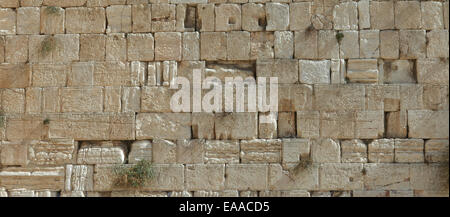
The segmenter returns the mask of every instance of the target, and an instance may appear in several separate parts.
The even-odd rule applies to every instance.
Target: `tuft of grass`
[[[43,120],[43,124],[46,125],[50,124],[50,120],[51,119],[47,118]]]
[[[45,12],[50,15],[53,14],[57,14],[58,12],[59,11],[57,7],[51,6],[49,6],[45,8]]]
[[[6,120],[6,117],[3,111],[1,109],[0,111],[0,128],[3,128],[5,124]]]
[[[123,165],[120,165],[113,168],[113,172],[116,178],[114,185],[119,186],[124,186],[136,188],[144,186],[146,183],[154,177],[154,171],[153,166],[151,162],[144,160],[138,161],[138,163],[131,167],[127,167]]]
[[[340,43],[344,37],[344,34],[340,32],[339,31],[336,35],[336,40],[337,38],[338,43]]]
[[[40,51],[43,56],[45,56],[52,52],[55,48],[56,44],[55,40],[52,36],[48,36],[42,41]]]

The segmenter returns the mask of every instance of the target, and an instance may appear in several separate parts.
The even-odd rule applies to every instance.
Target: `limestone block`
[[[250,33],[245,31],[233,31],[229,33],[228,32],[227,41],[227,59],[230,60],[248,60],[250,57]]]
[[[349,59],[348,62],[346,77],[350,83],[377,83],[378,81],[378,66],[377,59]]]
[[[165,139],[187,139],[191,138],[191,115],[184,113],[139,113],[136,117],[136,139],[152,139],[156,138]]]
[[[13,9],[5,8],[0,8],[0,35],[7,35],[12,34],[12,35],[16,34],[16,14],[14,10]]]
[[[239,140],[206,140],[205,145],[204,162],[210,164],[214,164],[227,163],[231,164],[235,163],[239,163],[240,149]]]
[[[242,29],[248,31],[263,31],[265,28],[267,24],[266,20],[266,16],[265,5],[263,4],[250,3],[246,4],[242,4]]]
[[[433,163],[443,162],[444,163],[449,161],[449,141],[447,140],[427,140],[425,143],[425,158],[426,162]]]
[[[215,121],[215,139],[257,139],[258,122],[257,118],[258,118],[256,113],[252,113],[246,112],[248,113],[231,113],[217,114]]]
[[[21,142],[13,142],[3,141],[0,145],[0,164],[6,166],[27,166],[28,162],[29,162],[28,157],[28,145]]]
[[[121,93],[122,89],[119,87],[105,87],[104,90],[104,112],[113,112],[117,113],[121,111]]]
[[[359,37],[359,32],[357,31],[341,31],[344,36],[341,40],[340,45],[340,58],[344,59],[355,58],[359,58],[360,54],[360,50],[359,43],[355,43],[355,41],[358,41]]]
[[[438,191],[430,190],[414,190],[414,196],[417,197],[448,197],[446,196],[450,193],[447,191],[442,191],[436,190]]]
[[[348,110],[362,110],[364,107],[365,97],[364,90],[364,86],[358,85],[349,86],[331,85],[317,85],[315,88],[315,96],[314,94],[315,102],[315,110],[325,111]]]
[[[264,163],[281,163],[281,152],[282,144],[281,140],[274,140],[256,139],[254,140],[241,140],[240,155],[241,163],[249,163],[253,164]]]
[[[64,167],[58,167],[30,168],[11,167],[7,168],[3,168],[0,172],[0,185],[6,189],[16,189],[20,188],[40,190],[56,190],[56,191],[64,189]],[[17,181],[20,180],[20,182]]]
[[[367,158],[368,160],[367,153],[367,146],[365,143],[358,139],[353,139],[351,140],[343,140],[341,143],[342,158],[341,159],[343,163],[367,163]]]
[[[105,59],[106,40],[106,36],[104,35],[88,34],[82,34],[80,37],[80,61],[104,61]]]
[[[148,140],[138,140],[140,141],[136,141],[131,144],[131,149],[128,155],[128,163],[134,164],[142,160],[144,160],[152,162],[152,143]]]
[[[295,34],[295,58],[300,59],[314,59],[318,58],[318,31],[312,30],[306,30],[304,31],[296,31]]]
[[[404,163],[411,163],[424,162],[424,141],[421,139],[395,139],[395,162]]]
[[[378,58],[379,56],[379,40],[380,42],[379,35],[379,30],[361,30],[360,33],[360,57],[363,58]]]
[[[416,83],[414,72],[414,63],[413,61],[405,60],[396,60],[392,61],[384,61],[383,67],[383,71],[384,83]]]
[[[277,138],[277,118],[278,118],[276,113],[259,113],[259,123],[258,134],[258,138],[265,139],[270,139]]]
[[[274,40],[275,38],[273,32],[252,32],[251,35],[251,48],[250,55],[252,60],[261,59],[269,59],[274,58]]]
[[[186,179],[186,190],[223,190],[224,188],[225,180],[224,176],[225,176],[225,164],[187,164],[185,173]]]
[[[449,2],[443,2],[443,6],[444,14],[443,16],[444,20],[444,25],[445,29],[449,29]]]
[[[312,86],[308,85],[288,84],[283,85],[279,85],[278,94],[279,92],[279,104],[278,111],[296,111],[307,110],[311,109],[312,105]]]
[[[3,63],[5,60],[5,38],[4,36],[0,36],[0,63]]]
[[[106,20],[105,9],[100,7],[87,8],[79,7],[75,7],[73,8],[67,8],[65,11],[65,15],[66,19],[65,23],[66,33],[104,33],[106,28]]]
[[[15,8],[19,7],[19,0],[6,0],[4,2],[3,0],[0,4],[0,7],[9,8],[7,7]]]
[[[132,5],[131,13],[132,19],[132,31],[136,33],[143,32],[150,32],[152,29],[151,23],[152,23],[151,11],[152,5],[150,4],[136,4]]]
[[[83,6],[86,2],[88,0],[44,0],[43,5],[47,6],[51,6],[68,7],[74,7]]]
[[[201,59],[204,60],[226,60],[227,56],[227,34],[222,32],[203,32],[200,37],[201,41],[200,49]]]
[[[24,113],[25,111],[25,90],[23,89],[4,89],[2,93],[2,101],[1,103],[3,112],[8,113]]]
[[[435,139],[442,138],[448,138],[449,132],[449,123],[441,120],[447,120],[449,115],[447,111],[439,111],[417,110],[408,110],[408,138],[428,138],[432,139],[437,138]]]
[[[201,65],[194,68],[200,69],[205,68],[201,74],[201,76],[208,77],[212,76],[217,78],[224,83],[226,82],[226,78],[229,77],[229,79],[226,85],[234,85],[236,86],[236,82],[242,78],[243,82],[249,77],[254,77],[255,75],[254,63],[245,61],[246,62],[239,62],[222,61],[218,62],[206,62],[203,68]],[[227,88],[225,86],[223,89]]]
[[[372,141],[368,146],[368,157],[369,162],[374,163],[390,163],[394,162],[394,140],[392,139],[379,139]]]
[[[152,31],[154,32],[171,31],[175,31],[176,25],[176,6],[173,4],[161,3],[157,3],[159,4],[152,4],[152,9],[151,13],[152,19]]]
[[[349,139],[354,138],[355,134],[355,127],[354,112],[348,111],[339,111],[337,112],[321,112],[320,117],[320,132],[322,137],[338,138],[345,139]]]
[[[101,112],[103,108],[103,95],[102,91],[103,91],[101,87],[95,87],[91,88],[63,88],[61,92],[62,98],[61,104],[62,112]]]
[[[410,84],[412,85],[401,85],[400,88],[400,110],[419,110],[423,109],[424,105],[423,100],[423,86],[421,85],[416,85]]]
[[[424,106],[426,109],[433,110],[448,110],[449,107],[448,90],[447,86],[435,85],[425,85],[424,88],[423,96]]]
[[[132,86],[132,76],[130,70],[130,62],[94,62],[94,85],[99,86]]]
[[[205,140],[201,139],[189,140],[185,139],[187,140],[179,140],[177,141],[176,152],[176,159],[177,163],[188,164],[203,163],[204,157],[204,152]]]
[[[28,159],[30,165],[51,166],[56,166],[68,164],[75,162],[75,156],[77,147],[77,143],[73,140],[69,139],[53,139],[46,141],[35,141],[31,142],[28,146]]]
[[[279,138],[291,137],[295,137],[296,135],[296,125],[295,112],[282,112],[278,113],[278,125],[277,123],[278,130],[277,134]]]
[[[90,165],[67,165],[66,168],[66,189],[64,190],[75,191],[93,191],[93,185],[94,167]]]
[[[204,139],[214,139],[214,114],[212,113],[192,113],[192,128],[193,138]]]
[[[376,190],[374,189],[383,190],[407,190],[411,189],[410,177],[410,166],[407,164],[401,164],[379,163],[370,163],[364,165],[364,169],[366,174],[364,183],[366,190]]]
[[[38,35],[34,35],[30,36],[29,41],[29,50],[28,48],[29,58],[30,62],[56,62],[54,63],[66,62],[79,61],[79,34],[57,34],[53,36]]]
[[[395,2],[395,27],[398,29],[417,29],[421,28],[421,11],[420,2],[416,1],[397,1],[399,2]]]
[[[322,164],[319,170],[319,174],[321,178],[320,177],[319,189],[324,190],[349,190],[360,189],[360,190],[364,188],[364,178],[362,173],[363,169],[363,164],[357,163],[344,163],[340,164],[334,163],[327,164]]]
[[[418,60],[417,61],[417,79],[418,83],[433,84],[438,84],[447,85],[449,82],[449,77],[448,60],[432,59],[420,59]]]
[[[388,29],[394,29],[394,2],[390,1],[370,1],[370,13],[371,19],[370,21],[372,30],[373,29],[377,29],[381,30]]]
[[[389,138],[406,138],[407,134],[407,112],[404,110],[400,111],[394,112],[388,112],[386,115],[386,137]]]
[[[311,154],[312,160],[313,162],[322,163],[340,162],[341,152],[340,148],[339,141],[331,139],[316,139],[318,140],[313,140],[311,146]]]
[[[320,113],[317,111],[297,111],[297,137],[306,138],[316,138],[320,136],[319,134],[320,126]]]
[[[296,167],[293,169],[285,172],[279,164],[269,164],[269,189],[278,190],[298,190],[302,189],[304,190],[317,189],[319,185],[319,166],[315,163],[305,166],[297,166],[294,164],[291,165]]]
[[[48,88],[43,88],[43,91],[42,96],[43,94],[42,111],[44,113],[53,113],[60,112],[61,110],[61,105],[60,107],[61,102],[60,97],[61,99],[60,88],[56,87],[50,87]]]
[[[135,114],[65,114],[63,115],[55,115],[50,117],[49,132],[49,138],[72,138],[76,140],[135,140]],[[42,120],[40,122],[42,125]]]
[[[311,24],[311,19],[313,10],[312,6],[314,5],[310,2],[297,2],[299,3],[294,3],[290,4],[290,30],[304,30],[308,28]]]
[[[400,58],[405,59],[411,59],[424,58],[426,55],[426,43],[425,30],[402,30],[399,32],[400,52]]]
[[[213,4],[198,4],[197,9],[198,16],[197,21],[197,28],[200,32],[209,31],[214,31],[215,27],[215,5]]]
[[[384,131],[384,112],[382,111],[358,111],[357,113],[356,111],[355,130],[355,137],[357,138],[366,139],[370,139],[379,138],[383,137]]]
[[[22,7],[17,9],[17,34],[39,34],[40,30],[40,8],[36,7]]]
[[[334,29],[339,30],[350,30],[358,29],[358,6],[357,2],[344,2],[334,6],[333,15],[333,17]]]
[[[264,6],[266,6],[266,11],[267,23],[266,30],[269,31],[284,30],[288,30],[289,26],[289,5],[285,4],[277,3],[268,3]]]
[[[185,32],[183,33],[182,50],[182,60],[199,60],[200,58],[200,36],[199,32]]]
[[[47,34],[64,34],[65,24],[64,19],[65,21],[65,10],[59,7],[49,8],[51,7],[44,7],[40,12],[40,33]]]
[[[152,150],[153,154],[152,158],[154,163],[175,163],[176,161],[176,147],[177,147],[175,143],[168,140],[158,139],[153,139],[152,144]]]
[[[310,155],[310,140],[306,139],[283,139],[282,142],[282,161],[284,164],[295,163],[299,163],[301,159],[302,160],[304,159],[308,159]]]
[[[34,190],[30,190],[23,188],[19,188],[17,189],[13,189],[9,190],[9,197],[35,197],[37,196],[35,191]]]
[[[196,17],[196,5],[190,5],[178,4],[176,7],[176,31],[195,31]]]
[[[449,188],[449,184],[447,178],[449,175],[449,168],[448,164],[412,164],[410,169],[411,177],[411,185],[412,189],[422,190],[426,190],[447,191],[448,193]]]
[[[181,43],[182,45],[181,33],[172,32],[168,33],[164,33],[160,32],[159,33],[155,33],[155,60],[181,60]]]
[[[108,33],[113,33],[122,32],[126,33],[132,31],[132,27],[131,6],[129,5],[114,5],[106,8],[106,13],[107,21],[108,25],[106,31]]]
[[[117,33],[119,34],[108,34],[106,37],[106,49],[105,47],[106,53],[106,58],[104,58],[108,61],[126,61],[127,59],[127,39],[125,38],[125,34],[121,34]],[[136,45],[138,44],[137,42]]]
[[[32,86],[39,87],[62,86],[66,86],[66,81],[68,76],[70,72],[70,68],[68,64],[50,64],[43,63],[39,64],[32,64]],[[79,69],[79,67],[73,66],[72,75],[78,72],[76,69]],[[69,80],[74,82],[73,77],[69,76]],[[68,83],[73,84],[73,82]],[[82,64],[77,64],[80,65]]]
[[[443,20],[444,20],[442,3],[437,1],[432,1],[428,2],[420,2],[421,6],[421,25],[423,29],[429,30],[436,29],[440,29],[444,28],[444,25]]]
[[[170,99],[175,91],[175,90],[167,88],[168,87],[158,87],[154,86],[156,87],[144,87],[142,88],[141,99],[141,111],[144,112],[172,112],[171,108],[170,107]]]
[[[152,35],[153,34],[147,33],[149,34],[128,34],[127,37],[127,46],[128,60],[135,61],[152,61],[154,58],[154,39]]]
[[[18,35],[14,36],[7,36],[5,37],[6,41],[5,48],[5,62],[14,63],[28,62],[28,43],[29,39],[28,36],[24,35]]]
[[[25,94],[25,100],[26,104],[25,111],[27,114],[38,114],[40,113],[42,109],[41,102],[43,98],[42,97],[42,89],[40,88],[27,88]]]
[[[225,172],[226,177],[225,182],[225,189],[232,190],[266,190],[268,183],[267,184],[268,177],[268,166],[264,164],[227,164]]]
[[[326,84],[330,83],[330,68],[331,64],[329,60],[316,61],[304,60],[299,60],[299,78],[301,83],[310,84]]]
[[[294,50],[294,36],[293,32],[287,31],[276,31],[274,35],[275,36],[274,47],[275,54],[275,58],[286,58],[291,59],[293,58]]]
[[[433,30],[427,33],[427,57],[430,58],[444,58],[449,56],[449,50],[448,46],[449,42],[449,35],[448,30]]]
[[[215,31],[224,31],[241,30],[241,9],[240,5],[236,4],[220,4],[215,7]]]
[[[380,40],[380,49],[379,54],[380,52],[380,57],[386,59],[398,59],[399,57],[399,32],[394,30],[387,30],[383,31],[380,31],[380,36],[379,34]]]
[[[156,164],[153,166],[155,177],[153,178],[141,188],[142,190],[161,191],[178,191],[183,190],[184,184],[184,166],[180,164]],[[117,190],[126,190],[127,188],[114,185],[115,177],[112,170],[115,165],[95,165],[94,182],[94,191],[111,191],[112,189]]]
[[[283,84],[294,83],[298,82],[298,63],[296,60],[282,59],[276,59],[272,60],[256,60],[256,77],[266,77],[267,79],[270,77],[278,77],[278,83]]]
[[[108,146],[100,144],[90,144],[86,142],[82,144],[81,143],[81,147],[78,151],[77,158],[77,164],[117,164],[124,163],[126,157],[125,155],[126,151],[124,147],[120,146]]]
[[[224,191],[219,191],[221,192],[213,191],[195,191],[194,193],[194,197],[237,197],[239,196],[239,192],[236,190],[226,190]]]
[[[320,30],[318,34],[318,57],[321,58],[328,59],[332,58],[337,59],[339,58],[339,46],[338,42],[336,38],[335,31],[329,30]]]
[[[358,9],[359,27],[361,29],[365,29],[370,28],[370,17],[371,19],[370,12],[370,1],[368,0],[361,0],[363,1],[358,1]]]
[[[41,6],[43,2],[43,0],[20,0],[20,5],[23,7],[37,6]],[[16,1],[18,0],[14,0],[12,1]]]

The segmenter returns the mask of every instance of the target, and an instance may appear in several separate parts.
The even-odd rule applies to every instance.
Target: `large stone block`
[[[316,61],[304,60],[299,60],[299,77],[300,83],[311,84],[326,84],[330,83],[330,70],[331,64],[329,60]]]
[[[203,163],[204,158],[204,154],[205,140],[201,139],[189,140],[185,139],[187,140],[179,140],[177,141],[176,154],[176,159],[177,163],[186,164],[190,164]]]
[[[334,163],[328,163],[326,164],[322,164],[319,170],[320,179],[319,188],[321,190],[360,190],[364,189],[363,164],[357,163],[344,163],[340,164]]]
[[[402,163],[419,163],[424,162],[424,141],[421,139],[395,139],[395,148],[394,146],[395,154],[395,162]]]
[[[151,22],[151,11],[152,5],[150,4],[133,4],[131,13],[132,19],[132,31],[135,32],[151,32]]]
[[[358,13],[357,2],[344,2],[334,6],[333,15],[333,17],[334,29],[339,30],[359,29],[358,28]]]
[[[370,11],[371,21],[370,19],[372,29],[377,29],[381,30],[386,29],[394,29],[394,23],[395,25],[394,16],[394,2],[390,1],[370,1]]]
[[[107,36],[102,35],[88,34],[84,34],[80,36],[80,61],[104,61],[105,59],[106,37]]]
[[[128,155],[128,163],[132,163],[130,164],[136,163],[142,160],[144,160],[152,162],[152,154],[153,156],[152,147],[152,143],[148,140],[138,140],[140,141],[136,141],[131,144],[131,149]]]
[[[449,106],[448,90],[447,86],[443,85],[425,85],[423,89],[423,100],[425,109],[432,110],[448,110]]]
[[[403,110],[404,111],[391,112],[387,113],[386,116],[386,122],[385,120],[386,126],[386,137],[389,138],[406,138],[407,134],[407,112]]]
[[[205,151],[204,158],[205,156],[204,162],[207,163],[239,163],[240,149],[239,141],[237,140],[230,140],[226,141],[222,140],[206,140],[205,145]]]
[[[102,112],[103,108],[103,89],[100,87],[93,87],[88,89],[84,88],[65,88],[61,89],[62,100],[61,103],[62,112]]]
[[[278,113],[278,122],[277,126],[278,130],[277,135],[279,138],[291,137],[295,137],[296,135],[296,125],[295,112],[282,112]]]
[[[242,29],[248,31],[263,31],[265,28],[267,23],[266,22],[266,18],[265,5],[263,4],[250,3],[246,4],[242,4]]]
[[[185,32],[183,33],[182,52],[182,60],[199,60],[200,58],[200,36],[199,32]]]
[[[25,109],[25,103],[26,105],[25,98],[25,90],[23,89],[4,89],[1,94],[2,100],[1,104],[3,112],[10,113],[24,113]]]
[[[295,163],[299,163],[301,160],[308,159],[310,155],[310,140],[306,139],[283,139],[282,142],[282,163],[284,164]]]
[[[410,166],[407,164],[398,164],[376,163],[364,164],[365,175],[365,179],[364,184],[366,189],[371,190],[406,190],[411,189],[410,177]]]
[[[215,27],[215,5],[213,4],[198,4],[197,9],[198,16],[196,25],[200,32],[209,31],[214,31]]]
[[[216,115],[215,124],[215,139],[257,139],[258,121],[257,113],[224,113]]]
[[[105,142],[96,144],[96,143],[92,144],[87,142],[82,143],[77,155],[77,164],[116,164],[114,163],[120,164],[125,162],[126,157],[125,152],[126,154],[126,147],[119,145],[115,145],[112,143]]]
[[[267,31],[288,30],[289,26],[289,5],[287,4],[275,3],[268,3],[264,6],[266,6],[266,10],[267,24],[266,29]]]
[[[236,190],[265,190],[269,184],[267,183],[268,177],[268,165],[262,164],[227,164],[225,173],[226,177],[225,182],[225,189],[231,190],[235,189]]]
[[[93,185],[94,167],[91,165],[67,165],[66,168],[66,175],[65,190],[68,191],[93,191]]]
[[[5,8],[0,8],[0,35],[3,35],[16,34],[16,14],[14,10],[13,9]]]
[[[449,56],[449,50],[448,46],[449,42],[449,35],[448,30],[434,30],[427,33],[427,57],[432,58],[444,58]]]
[[[85,3],[86,5],[87,0],[44,0],[42,4],[46,6],[51,6],[68,7],[76,7],[83,6]]]
[[[39,34],[40,32],[40,8],[36,7],[21,7],[17,9],[17,34]]]
[[[2,141],[0,144],[0,164],[6,166],[27,166],[28,162],[29,162],[28,157],[28,144],[27,144],[20,142],[14,142]]]
[[[106,8],[106,13],[107,21],[108,25],[106,31],[108,33],[113,33],[122,32],[124,33],[131,32],[132,28],[131,6],[129,5],[114,5]]]
[[[256,139],[254,140],[241,140],[240,150],[242,151],[240,153],[241,163],[281,163],[281,152],[282,144],[281,140],[274,140]]]
[[[306,30],[302,31],[295,31],[295,49],[294,47],[295,58],[302,59],[316,59],[318,56],[318,31],[314,30]]]
[[[256,65],[256,77],[266,77],[268,80],[268,77],[278,77],[278,83],[298,83],[299,68],[297,60],[281,59],[276,59],[274,60],[257,60]]]
[[[400,58],[405,59],[410,59],[425,58],[426,54],[426,34],[425,30],[400,30],[399,34],[400,50]]]
[[[399,111],[401,102],[401,90],[400,86],[394,85],[375,85],[371,86],[367,85],[366,88],[366,110],[374,110],[395,111]]]
[[[316,139],[318,140],[313,140],[311,146],[311,152],[312,162],[321,163],[338,163],[342,160],[340,160],[341,156],[341,151],[339,141],[331,139]]]
[[[380,49],[379,54],[380,52],[380,57],[386,59],[395,59],[399,58],[399,32],[394,30],[386,30],[384,31],[380,31],[379,35],[380,41]]]
[[[314,190],[318,188],[319,184],[319,168],[318,164],[311,163],[313,164],[301,165],[303,164],[289,164],[294,168],[287,171],[283,170],[282,166],[278,164],[273,164],[269,165],[269,184],[268,189],[275,190]]]
[[[421,26],[421,11],[420,2],[416,1],[398,1],[396,2],[395,3],[395,27],[398,29],[419,29]]]
[[[156,87],[144,87],[142,88],[141,99],[141,112],[172,112],[172,111],[170,107],[170,100],[172,96],[176,91],[177,90],[166,88],[168,87],[160,87],[154,86]]]
[[[28,53],[27,49],[28,45],[29,37],[25,35],[17,35],[13,36],[7,36],[5,37],[6,41],[5,48],[5,62],[14,63],[23,63],[28,61]]]
[[[379,56],[379,49],[380,51],[379,44],[379,40],[380,42],[379,35],[379,30],[361,30],[360,33],[360,57],[363,58],[378,58]]]
[[[40,13],[40,32],[44,34],[64,34],[65,24],[65,10],[59,7],[42,7]]]
[[[186,113],[139,113],[136,117],[136,139],[152,139],[156,138],[165,139],[187,139],[191,138],[191,115]]]
[[[203,60],[226,60],[227,56],[227,34],[222,32],[204,32],[206,33],[201,33],[201,38],[200,36],[201,41],[200,48],[201,48],[200,52],[202,61]]]
[[[104,58],[108,61],[126,61],[127,59],[127,39],[125,38],[125,34],[108,34],[106,40],[106,49],[105,47],[106,53],[106,58]]]
[[[171,31],[175,31],[176,27],[176,7],[174,4],[170,4],[157,2],[157,4],[152,4],[152,9],[151,13],[152,19],[152,31],[155,32]]]
[[[251,57],[250,59],[254,60],[259,59],[269,59],[274,58],[274,34],[273,32],[252,32],[251,35],[251,49],[250,53]]]
[[[449,188],[449,184],[448,180],[449,174],[449,168],[448,164],[412,164],[410,169],[411,177],[411,188],[417,190],[426,190],[447,191],[448,193]]]
[[[181,46],[182,42],[181,33],[172,32],[168,33],[164,33],[160,32],[159,33],[155,33],[155,60],[181,60]]]
[[[447,58],[447,60],[437,59],[419,59],[416,64],[417,70],[417,82],[419,83],[432,84],[437,84],[448,85],[449,83],[449,62]]]
[[[427,140],[425,143],[425,161],[431,163],[444,162],[444,163],[449,161],[449,141],[447,140]]]
[[[429,2],[421,2],[421,14],[422,20],[421,24],[422,28],[424,28],[428,30],[435,29],[441,29],[445,26],[443,22],[444,20],[442,3],[437,1],[431,1]]]
[[[230,60],[248,60],[250,57],[250,33],[245,31],[233,31],[229,33],[228,32],[227,41],[227,59]]]
[[[317,111],[297,111],[297,137],[306,138],[316,138],[320,136],[320,113]]]
[[[342,156],[341,161],[344,163],[366,163],[368,158],[367,155],[367,146],[365,143],[358,139],[354,139],[352,140],[345,140],[341,142],[341,146]]]
[[[308,85],[288,84],[283,85],[278,85],[278,92],[279,100],[278,111],[282,112],[283,111],[295,111],[310,110],[312,106],[312,86]]]
[[[408,138],[434,138],[438,139],[440,138],[444,139],[449,137],[449,126],[448,122],[442,120],[448,120],[449,116],[448,111],[439,111],[417,110],[409,110],[408,113]]]
[[[34,168],[36,167],[29,168],[11,167],[9,168],[3,168],[0,172],[0,186],[1,186],[7,189],[16,189],[20,188],[40,190],[54,190],[59,191],[64,189],[64,167],[56,167]]]
[[[344,59],[355,58],[359,58],[360,54],[360,47],[359,43],[354,43],[359,40],[359,32],[357,31],[342,31],[343,36],[345,36],[341,39],[340,46],[340,58]]]
[[[318,57],[324,59],[338,59],[339,57],[339,45],[338,41],[336,37],[336,32],[332,30],[320,30],[318,33]]]
[[[311,20],[313,9],[313,3],[309,2],[299,2],[297,3],[291,3],[290,6],[290,30],[304,30],[308,28],[311,24]]]
[[[152,144],[152,159],[154,163],[164,163],[162,164],[175,163],[176,161],[176,149],[177,145],[173,142],[168,140],[158,139],[153,139]]]
[[[289,31],[276,31],[275,34],[274,48],[275,54],[275,58],[283,58],[292,59],[294,54],[294,33]]]
[[[153,34],[147,33],[149,34],[131,34],[127,35],[127,46],[128,60],[137,61],[152,61],[154,58],[154,39],[152,35]]]
[[[393,139],[379,139],[371,142],[368,146],[368,154],[369,162],[374,163],[390,163],[394,162],[394,146],[395,144]]]
[[[35,141],[31,142],[28,146],[28,159],[30,165],[49,166],[56,166],[74,163],[76,158],[76,151],[79,145],[74,140],[68,139],[53,139],[46,141]]]
[[[349,59],[348,62],[347,68],[346,77],[350,83],[377,83],[378,81],[378,66],[377,59]]]
[[[364,110],[365,96],[364,86],[360,85],[343,86],[341,85],[316,85],[315,88],[314,100],[315,104],[314,106],[315,110],[326,111],[351,110]]]
[[[106,20],[105,9],[98,7],[89,8],[77,7],[72,8],[68,8],[65,10],[66,16],[65,26],[67,33],[104,33],[106,28]]]
[[[220,4],[215,7],[215,31],[224,31],[241,30],[241,9],[240,5],[236,4]]]
[[[225,182],[225,164],[187,164],[185,173],[186,190],[223,190]]]

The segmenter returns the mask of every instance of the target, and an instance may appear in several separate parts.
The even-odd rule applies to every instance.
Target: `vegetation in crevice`
[[[56,46],[56,42],[53,36],[48,36],[42,41],[40,49],[40,53],[44,56],[46,56],[54,50]]]
[[[142,187],[151,180],[154,176],[154,171],[153,166],[151,162],[145,160],[141,160],[136,164],[130,167],[127,165],[118,165],[113,168],[113,173],[115,176],[114,185],[120,187],[128,187],[137,188]]]
[[[58,8],[53,6],[49,6],[45,8],[46,15],[47,14],[51,15],[53,14],[57,14],[59,10],[58,9]]]
[[[338,32],[337,34],[336,32],[336,38],[339,44],[340,42],[341,44],[342,39],[344,38],[344,34],[342,32]]]

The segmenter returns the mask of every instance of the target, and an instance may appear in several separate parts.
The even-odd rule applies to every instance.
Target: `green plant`
[[[58,8],[53,6],[49,6],[45,8],[45,12],[48,14],[57,14],[59,10],[58,9]]]
[[[336,40],[337,38],[338,43],[340,43],[344,37],[344,34],[340,32],[339,31],[336,35]]]
[[[114,184],[117,186],[126,186],[135,188],[144,186],[148,181],[154,177],[154,171],[153,166],[151,162],[145,160],[141,160],[136,164],[134,166],[130,167],[123,165],[117,166],[113,168],[113,172],[116,177]]]
[[[47,118],[43,120],[43,124],[46,125],[50,124],[50,120],[51,119]]]
[[[3,128],[5,124],[6,120],[6,118],[4,113],[1,109],[0,111],[0,128]]]
[[[45,56],[55,49],[55,45],[56,45],[55,39],[51,36],[48,36],[42,41],[40,50],[41,54]]]

